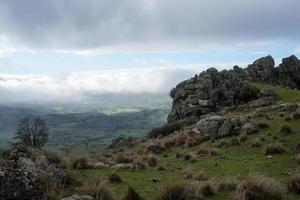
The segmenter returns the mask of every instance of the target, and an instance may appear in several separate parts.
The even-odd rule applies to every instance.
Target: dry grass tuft
[[[286,134],[290,134],[293,133],[292,129],[289,125],[285,124],[283,124],[280,130],[280,133]]]
[[[272,143],[274,144],[269,144],[266,148],[265,153],[266,155],[281,154],[285,152],[285,150],[281,144],[280,144]]]
[[[115,198],[113,194],[111,192],[101,181],[96,179],[92,179],[92,180],[87,181],[81,188],[80,190],[82,194],[88,195],[92,196],[95,200],[115,200]]]
[[[263,176],[251,173],[248,178],[239,185],[236,194],[236,199],[239,200],[282,200],[282,194],[283,194],[281,186],[276,182],[272,179],[263,177]]]

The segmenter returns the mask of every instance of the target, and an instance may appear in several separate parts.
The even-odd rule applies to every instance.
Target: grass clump
[[[237,189],[238,183],[237,178],[235,177],[227,177],[222,179],[218,182],[217,187],[217,191],[222,192],[231,192]]]
[[[283,124],[280,130],[280,133],[285,134],[289,134],[293,133],[292,128],[288,125],[287,124]]]
[[[299,174],[295,174],[289,177],[287,184],[288,191],[289,191],[298,195],[300,195],[300,174],[298,173]]]
[[[295,112],[292,114],[292,118],[295,120],[300,119],[300,113],[299,112]]]
[[[300,153],[298,153],[295,158],[297,163],[300,164]]]
[[[270,144],[266,147],[265,152],[266,155],[281,154],[285,152],[285,149],[281,146],[283,145],[279,144],[273,143],[274,144]]]
[[[217,150],[213,148],[205,146],[204,146],[200,147],[200,148],[197,153],[199,155],[211,155],[209,156],[215,155],[217,154]]]
[[[184,185],[173,185],[166,187],[161,193],[157,199],[158,200],[189,200],[189,196],[186,191],[186,189]]]
[[[86,182],[85,183],[81,188],[80,190],[82,194],[88,195],[92,196],[95,200],[115,200],[115,198],[111,191],[106,188],[106,187],[101,181],[96,179],[93,179]]]
[[[239,200],[281,200],[283,199],[282,195],[283,195],[282,189],[280,185],[272,179],[264,177],[260,175],[255,174],[251,173],[248,178],[239,185],[236,192],[236,199]]]

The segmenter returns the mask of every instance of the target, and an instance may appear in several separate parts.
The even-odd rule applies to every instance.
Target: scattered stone
[[[251,134],[257,132],[257,128],[256,127],[253,123],[250,122],[246,124],[242,127],[241,131],[244,133],[249,134]]]

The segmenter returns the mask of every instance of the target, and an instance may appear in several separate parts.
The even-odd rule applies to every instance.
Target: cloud
[[[177,50],[179,49],[188,50],[216,48],[249,48],[248,44],[257,45],[271,45],[278,39],[299,41],[300,28],[299,24],[300,18],[300,0],[253,0],[249,1],[233,0],[220,1],[214,0],[165,0],[161,1],[155,0],[106,0],[100,1],[96,0],[80,1],[52,0],[28,0],[24,1],[14,0],[1,0],[0,5],[0,34],[10,38],[17,47],[24,46],[29,49],[64,51],[89,53],[96,52],[137,51]],[[6,51],[12,51],[15,49],[7,49]]]
[[[113,94],[132,94],[155,93],[166,93],[180,81],[190,77],[196,73],[190,70],[178,69],[156,68],[143,68],[141,69],[136,69],[89,71],[76,72],[65,76],[35,75],[14,75],[0,74],[0,92],[1,90],[0,102],[44,101],[48,101],[81,100],[92,98],[98,95]]]

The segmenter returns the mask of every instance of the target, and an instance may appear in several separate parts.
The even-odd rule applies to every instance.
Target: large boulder
[[[28,158],[20,157],[17,161],[17,166],[21,169],[29,173],[36,174],[37,174],[37,170],[38,171],[36,166],[34,162]]]
[[[1,169],[0,172],[0,199],[7,200],[46,200],[45,194],[40,184],[36,175],[20,169],[7,168],[5,169]]]

